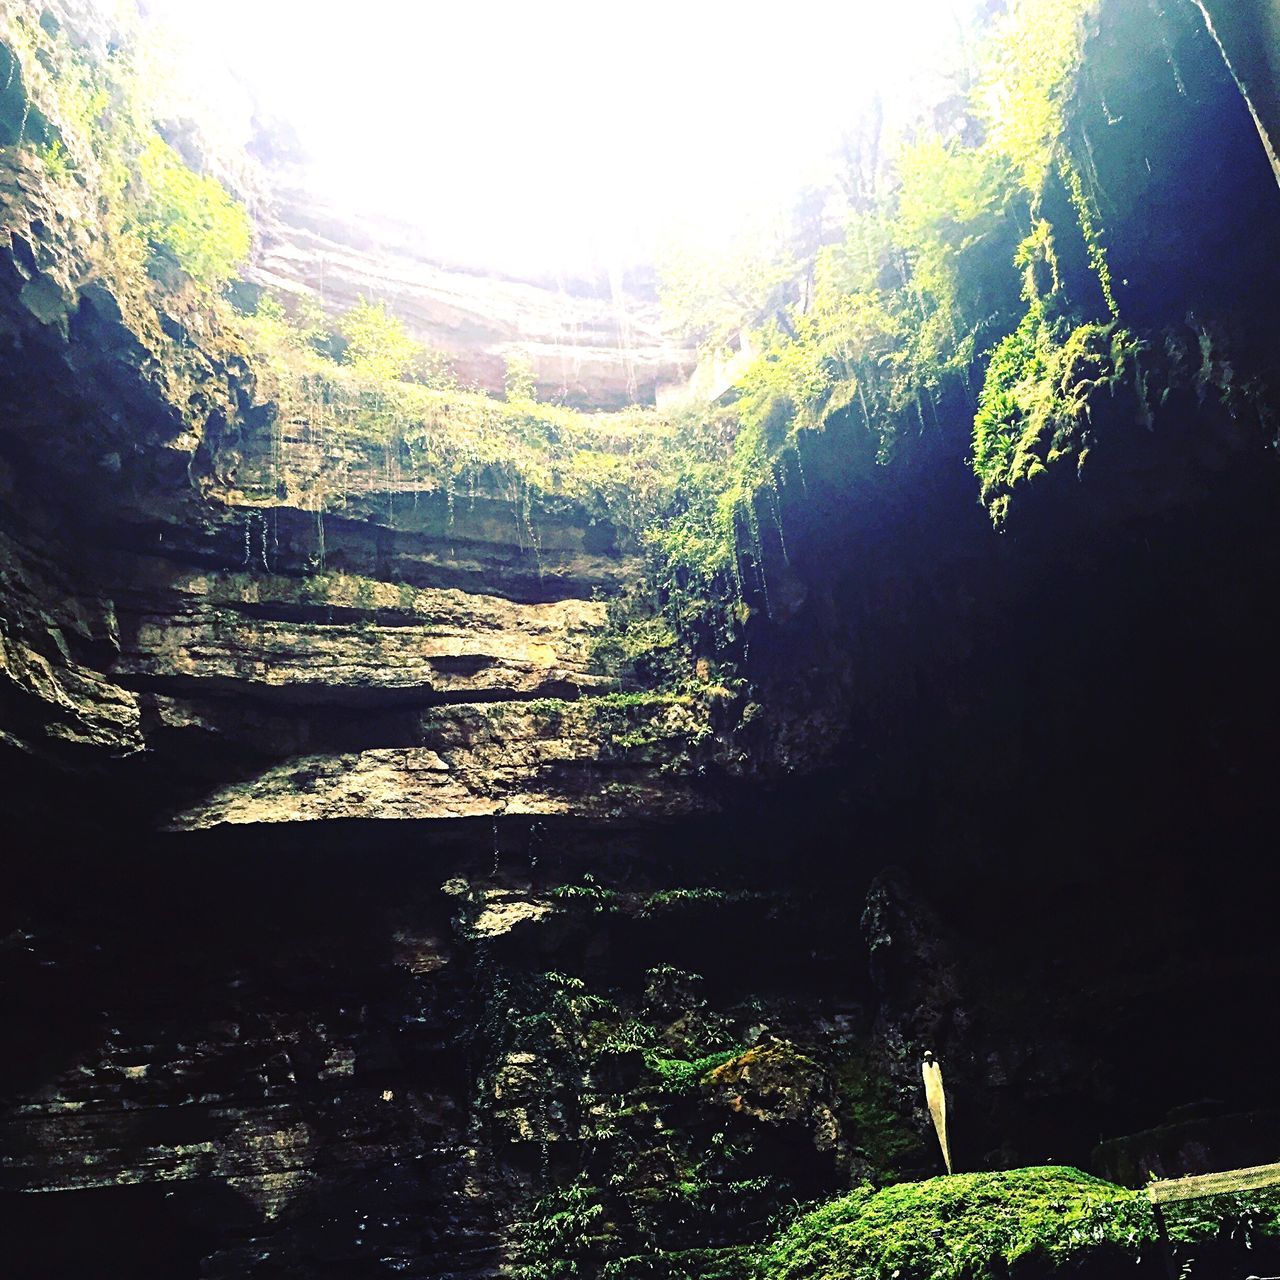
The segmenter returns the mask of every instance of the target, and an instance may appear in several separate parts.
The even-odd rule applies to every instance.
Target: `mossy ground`
[[[1094,1267],[1094,1274],[1117,1274],[1156,1256],[1158,1237],[1153,1209],[1145,1193],[1116,1186],[1067,1167],[1038,1167],[995,1173],[959,1175],[874,1189],[866,1186],[803,1216],[759,1253],[757,1263],[762,1280],[983,1280],[1012,1275],[1063,1275]],[[1167,1215],[1173,1244],[1198,1249],[1227,1242],[1247,1249],[1280,1235],[1280,1197],[1262,1192],[1170,1206]],[[1184,1255],[1188,1275],[1200,1274]]]

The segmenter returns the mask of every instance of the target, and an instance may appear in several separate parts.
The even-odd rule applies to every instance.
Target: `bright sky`
[[[700,231],[725,228],[755,210],[785,205],[787,194],[827,171],[827,158],[875,91],[900,100],[957,37],[954,10],[971,8],[975,0],[792,0],[776,3],[674,0],[374,0],[340,4],[314,0],[144,0],[148,11],[183,34],[201,57],[224,59],[274,113],[291,121],[314,160],[319,187],[355,209],[381,211],[423,227],[425,243],[477,265],[541,272],[586,270],[603,262],[644,262],[673,222]]]

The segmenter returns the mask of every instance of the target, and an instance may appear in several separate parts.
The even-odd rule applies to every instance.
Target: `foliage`
[[[598,1189],[580,1178],[566,1187],[554,1190],[534,1202],[526,1216],[516,1223],[514,1230],[517,1262],[512,1272],[517,1280],[563,1280],[583,1274],[592,1259],[604,1222],[605,1210],[598,1198]]]
[[[664,1056],[655,1050],[648,1052],[645,1057],[647,1067],[659,1078],[661,1090],[668,1093],[677,1094],[692,1092],[715,1069],[739,1057],[745,1051],[739,1046],[730,1049],[714,1052],[693,1060],[669,1057]]]
[[[558,731],[564,717],[572,715],[583,731],[596,736],[602,758],[612,753],[635,757],[653,749],[657,757],[656,763],[666,770],[677,770],[692,763],[691,755],[710,736],[711,730],[695,699],[688,694],[675,692],[634,691],[600,694],[578,699],[533,699],[523,704],[529,713],[551,722]],[[594,893],[588,876],[586,888]],[[566,889],[564,896],[575,896]]]
[[[1063,390],[1046,415],[1048,377],[1078,366],[1098,319],[1084,313],[1061,334],[1043,315],[1024,321],[1018,269],[1022,226],[1044,224],[1037,212],[1047,183],[1063,183],[1078,224],[1059,232],[1081,237],[1112,319],[1116,311],[1095,204],[1067,153],[1070,107],[1092,0],[1022,0],[996,21],[981,56],[968,110],[980,127],[947,139],[923,131],[897,150],[895,184],[883,184],[879,195],[856,203],[842,239],[816,253],[806,305],[786,307],[799,266],[776,236],[772,256],[759,239],[696,264],[676,261],[664,275],[664,299],[687,331],[720,345],[733,327],[757,326],[743,343],[758,354],[738,379],[733,407],[702,411],[697,431],[678,431],[682,451],[667,517],[648,534],[650,601],[636,600],[637,623],[616,626],[618,648],[639,668],[667,680],[673,667],[688,671],[702,655],[732,660],[744,641],[744,622],[758,603],[769,609],[766,561],[786,554],[779,492],[808,432],[855,420],[874,443],[869,455],[884,463],[941,426],[957,404],[976,409],[974,465],[995,505],[1014,476],[1019,440],[1040,436],[1047,416],[1064,426],[1075,403],[1072,390]],[[989,356],[996,366],[980,404],[973,403]],[[670,629],[649,624],[656,604]]]
[[[1097,0],[1017,0],[996,24],[986,49],[985,67],[974,95],[975,105],[988,128],[988,146],[1008,159],[1026,190],[1036,195],[1042,188],[1062,147],[1067,127],[1067,114],[1083,47],[1086,21],[1096,8]]]
[[[536,400],[536,372],[531,360],[527,356],[520,353],[513,353],[507,357],[504,378],[504,389],[507,402],[515,404],[533,404]]]
[[[339,330],[346,343],[344,361],[358,377],[375,381],[396,381],[404,379],[410,372],[419,349],[418,343],[410,336],[402,322],[388,310],[385,301],[371,301],[362,297],[355,306],[341,318]]]
[[[743,890],[727,890],[703,887],[691,888],[673,888],[655,891],[646,897],[640,908],[639,914],[643,917],[660,915],[665,912],[702,905],[713,905],[720,906],[752,900],[761,897],[759,893]]]
[[[138,235],[149,244],[169,251],[183,270],[200,285],[211,288],[231,278],[248,255],[252,241],[251,223],[243,207],[212,177],[194,173],[171,146],[156,135],[147,139],[138,158],[138,173],[141,189],[130,219]]]
[[[1095,1259],[1116,1266],[1152,1250],[1157,1239],[1152,1208],[1144,1192],[1128,1190],[1064,1167],[1043,1167],[988,1174],[964,1174],[874,1189],[867,1185],[802,1217],[761,1250],[757,1261],[762,1280],[879,1280],[892,1274],[902,1280],[984,1280],[1008,1275],[1008,1267],[1030,1261],[1067,1269]],[[1197,1243],[1217,1238],[1238,1223],[1243,1231],[1262,1238],[1276,1232],[1277,1197],[1263,1193],[1169,1209],[1170,1234],[1176,1242]]]
[[[310,298],[304,298],[295,302],[292,316],[278,297],[264,292],[258,300],[252,318],[259,340],[257,344],[261,358],[272,362],[278,374],[281,370],[278,360],[281,354],[289,350],[308,351],[323,354],[325,345],[330,336],[328,320],[318,302]]]
[[[500,1026],[493,1028],[494,1038],[506,1051],[531,1049],[558,1059],[577,1063],[588,1043],[590,1029],[598,1020],[615,1017],[617,1010],[611,998],[589,991],[584,980],[576,975],[548,971],[541,974],[527,974],[501,980],[495,993],[496,1007],[503,1009]]]
[[[591,873],[584,873],[579,884],[561,884],[552,889],[552,896],[562,901],[585,906],[594,913],[609,911],[619,898],[617,892],[599,884]]]
[[[622,679],[634,679],[648,686],[677,683],[683,674],[683,658],[679,651],[679,640],[668,619],[654,608],[650,600],[642,596],[637,599],[623,596],[611,598],[607,605],[606,626],[592,639],[590,653],[593,669],[600,672],[617,673]]]
[[[842,239],[819,250],[812,265],[812,292],[805,307],[755,309],[756,320],[767,319],[748,339],[757,356],[738,379],[733,406],[702,412],[697,432],[679,432],[684,449],[667,518],[649,533],[651,595],[671,627],[634,638],[621,627],[620,643],[655,668],[694,667],[699,656],[731,659],[744,640],[744,622],[759,603],[769,610],[767,561],[786,554],[779,493],[808,432],[856,422],[869,440],[868,456],[886,463],[915,440],[941,429],[943,405],[973,404],[972,386],[987,352],[1017,326],[1021,303],[1016,263],[1020,222],[1028,222],[1049,165],[1037,148],[1057,146],[1078,52],[1085,0],[1053,0],[1053,13],[1012,14],[992,42],[971,110],[986,113],[988,139],[972,142],[921,134],[898,150],[895,185],[852,210]],[[796,265],[782,252],[769,261],[721,272],[741,282],[766,282],[777,297],[780,277]],[[741,303],[762,296],[744,286],[733,296],[738,308],[715,315],[715,324],[751,311]],[[689,295],[706,298],[704,279],[690,269],[681,278]],[[1045,43],[1032,53],[1022,45],[1038,30],[1045,23]],[[686,295],[678,300],[685,314],[701,314]],[[1030,112],[1026,131],[1007,115]]]
[[[120,39],[103,60],[93,61],[61,34],[54,34],[17,12],[7,18],[2,33],[6,46],[21,66],[28,116],[46,121],[40,130],[29,131],[26,141],[54,181],[84,187],[95,200],[105,243],[104,266],[137,284],[152,289],[155,284],[139,278],[149,256],[168,255],[204,292],[214,291],[233,276],[251,249],[252,227],[246,211],[213,177],[193,171],[161,135],[153,104],[157,83],[156,60],[139,29],[125,22]]]
[[[1119,309],[1114,294],[1113,282],[1098,224],[1098,216],[1095,202],[1086,192],[1078,169],[1064,160],[1060,169],[1062,179],[1067,188],[1085,244],[1090,264],[1097,278],[1108,312],[1113,319],[1119,319]]]
[[[1071,328],[1066,320],[1049,321],[1041,310],[1032,308],[1014,333],[1000,343],[992,355],[975,419],[973,466],[983,485],[982,493],[997,522],[1006,514],[1011,487],[1045,474],[1047,468],[1071,451],[1082,461],[1088,453],[1090,400],[1100,387],[1112,392],[1122,382],[1137,350],[1137,340],[1125,329],[1090,322]]]
[[[346,503],[350,468],[373,465],[384,471],[393,486],[402,479],[415,491],[439,492],[453,505],[485,497],[502,499],[518,513],[517,537],[539,557],[538,520],[565,513],[610,528],[637,531],[657,515],[669,491],[667,452],[671,426],[650,410],[590,414],[532,401],[508,402],[457,387],[450,376],[423,375],[423,351],[381,303],[362,303],[338,322],[348,344],[343,363],[330,358],[313,320],[302,314],[291,320],[278,300],[266,298],[245,321],[246,331],[272,374],[281,420],[304,424],[312,439],[327,446],[320,468],[279,477],[315,511],[341,513]]]
[[[994,329],[1000,330],[1014,302],[1008,268],[1017,245],[1015,229],[1022,204],[1005,158],[990,147],[972,148],[926,138],[906,148],[898,161],[901,181],[894,238],[910,265],[908,338],[898,362],[925,389],[934,389],[947,374],[965,375]],[[1004,278],[1005,290],[991,288]]]

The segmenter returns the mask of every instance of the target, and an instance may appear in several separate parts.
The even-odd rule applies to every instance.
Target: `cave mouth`
[[[289,165],[291,179],[313,187],[323,200],[365,221],[367,235],[407,235],[427,260],[580,290],[652,292],[654,265],[669,243],[686,238],[693,251],[708,253],[744,226],[774,219],[810,185],[830,186],[846,138],[870,129],[873,117],[907,118],[928,90],[922,83],[950,72],[979,6],[972,0],[912,0],[904,5],[834,11],[807,4],[785,21],[763,12],[744,14],[727,5],[596,6],[569,0],[441,11],[401,0],[379,4],[375,22],[353,23],[347,11],[289,2],[264,8],[237,0],[219,6],[150,0],[149,21],[166,48],[189,66],[185,89],[196,101],[203,90],[224,126],[251,116],[253,150]],[[809,38],[810,23],[825,33],[819,42]],[[217,89],[228,67],[235,81]]]
[[[1185,1280],[1270,1271],[1280,1247],[1280,1110],[1272,1106],[1276,761],[1279,748],[1280,189],[1273,163],[1280,42],[1266,21],[1209,0],[919,0],[876,14],[511,6],[463,14],[390,2],[363,15],[148,0],[142,29],[97,0],[0,5],[0,983],[11,1050],[0,1058],[0,1271],[19,1275],[568,1280],[1022,1280],[1180,1271]],[[202,55],[168,85],[148,72],[148,37],[166,20]],[[655,250],[673,210],[695,226],[673,277]]]

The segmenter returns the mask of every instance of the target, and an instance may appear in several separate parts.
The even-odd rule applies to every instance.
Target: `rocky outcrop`
[[[687,756],[686,744],[696,728],[682,708],[659,703],[616,720],[593,699],[551,705],[525,704],[446,706],[390,721],[403,725],[414,744],[295,756],[213,792],[174,820],[178,827],[188,829],[224,824],[299,822],[356,818],[414,820],[512,815],[562,815],[586,819],[659,818],[695,812],[711,804],[696,788],[671,776],[672,766]],[[625,744],[636,729],[649,736],[650,753],[638,756]]]
[[[690,788],[661,774],[686,753],[694,725],[673,703],[591,709],[586,700],[620,691],[619,677],[595,662],[592,643],[605,624],[605,599],[633,581],[640,561],[632,537],[583,502],[528,491],[497,466],[444,478],[407,441],[353,425],[325,428],[303,404],[284,413],[228,315],[178,278],[160,286],[119,266],[95,221],[91,183],[62,184],[29,149],[10,147],[0,168],[0,335],[6,358],[0,377],[5,632],[0,637],[7,746],[34,759],[104,771],[149,795],[157,818],[189,826],[348,817],[451,818],[519,811],[592,815],[683,812],[701,805]]]
[[[228,574],[188,569],[157,557],[139,557],[119,563],[126,583],[115,602],[122,636],[111,674],[130,687],[171,692],[236,692],[298,705],[323,702],[369,707],[406,700],[442,702],[603,692],[615,687],[616,681],[592,669],[589,644],[603,625],[604,603],[573,598],[548,602],[520,602],[453,589],[423,589],[356,575],[320,574],[300,578],[262,573]]]
[[[819,1153],[832,1153],[840,1143],[841,1135],[831,1082],[819,1064],[795,1050],[793,1045],[775,1040],[749,1049],[746,1053],[710,1071],[705,1083],[715,1101],[735,1114],[750,1118],[761,1125],[794,1130],[808,1138]]]
[[[1248,105],[1280,183],[1280,19],[1272,7],[1261,4],[1231,4],[1216,0],[1196,0]]]
[[[0,1200],[17,1276],[70,1277],[95,1250],[101,1266],[149,1277],[239,1277],[264,1266],[311,1276],[499,1276],[544,1262],[552,1218],[556,1256],[595,1268],[637,1257],[681,1276],[728,1268],[784,1203],[834,1195],[853,1183],[940,1171],[919,1092],[898,1094],[891,1070],[874,1055],[879,1028],[896,1016],[878,932],[865,941],[850,924],[864,903],[883,921],[883,893],[855,858],[821,865],[799,858],[779,872],[776,829],[712,845],[696,823],[614,842],[578,823],[505,816],[453,837],[371,823],[178,834],[97,863],[45,850],[13,861],[18,891],[0,907],[0,977],[16,998],[7,1013],[9,1032],[28,1049],[0,1065]],[[1107,930],[1088,949],[1027,952],[1021,934],[987,932],[983,913],[1010,915],[1043,884],[1030,867],[978,886],[934,866],[934,898],[895,908],[891,927],[905,942],[925,927],[952,938],[957,981],[977,991],[977,1018],[944,1062],[960,1169],[1047,1159],[1088,1165],[1097,1125],[1169,1105],[1187,1086],[1169,1064],[1171,1050],[1220,1064],[1214,1088],[1230,1078],[1244,1030],[1197,1051],[1160,1006],[1134,996],[1162,982],[1166,959],[1152,946],[1110,1006],[1080,999],[1131,942]],[[1092,1167],[1142,1183],[1150,1151],[1246,1151],[1270,1121],[1197,1115],[1108,1145]],[[1048,1014],[1001,1023],[992,1015],[1027,983],[1056,1020],[1075,1009],[1077,1047],[1089,1033],[1110,1046],[1105,1079],[1077,1071],[1050,1082],[1035,1065]],[[1121,888],[1115,906],[1131,914],[1143,897]],[[1240,999],[1271,986],[1262,967]],[[1160,903],[1160,920],[1175,919],[1176,896]],[[68,895],[61,867],[75,867],[76,892]],[[1006,1075],[997,1086],[990,1063],[998,1050]],[[1025,1104],[1046,1086],[1041,1114]]]
[[[463,383],[501,394],[509,360],[530,363],[540,398],[585,409],[616,409],[632,404],[649,404],[681,388],[693,373],[697,355],[664,329],[655,298],[604,289],[558,289],[543,282],[518,280],[444,264],[431,258],[425,231],[337,209],[308,186],[305,171],[279,167],[267,173],[268,198],[260,252],[249,275],[253,282],[294,303],[305,300],[336,316],[366,297],[386,300],[419,341],[446,354]]]
[[[365,876],[336,916],[316,898],[295,897],[282,948],[266,939],[275,930],[254,910],[233,939],[216,922],[233,900],[218,892],[188,906],[183,927],[154,931],[144,952],[132,952],[118,925],[143,923],[108,887],[118,922],[100,916],[73,945],[56,927],[7,937],[2,959],[29,997],[73,1020],[68,978],[94,990],[93,1030],[73,1032],[66,1056],[5,1077],[6,1095],[33,1075],[44,1078],[5,1119],[0,1162],[0,1204],[31,1206],[8,1264],[18,1275],[59,1274],[78,1254],[75,1232],[61,1241],[47,1233],[46,1204],[58,1212],[109,1200],[117,1220],[92,1233],[108,1272],[135,1265],[140,1275],[183,1274],[190,1265],[227,1280],[269,1265],[324,1274],[493,1275],[496,1242],[490,1210],[482,1206],[493,1181],[469,1131],[466,1100],[454,1084],[464,1066],[468,976],[437,894],[425,917],[407,904],[417,893],[402,884],[396,920],[364,910],[379,896]],[[96,951],[111,964],[112,980],[80,968]],[[167,1214],[176,1239],[148,1219],[150,1205]],[[57,1188],[56,1204],[35,1193]]]

